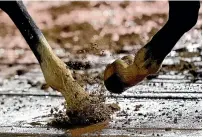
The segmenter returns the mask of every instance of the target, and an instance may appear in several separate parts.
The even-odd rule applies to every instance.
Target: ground
[[[89,92],[104,95],[106,103],[117,103],[121,109],[113,115],[111,120],[93,126],[72,128],[73,129],[55,128],[47,125],[53,118],[55,113],[63,109],[63,105],[64,99],[59,92],[53,90],[47,87],[41,71],[36,59],[21,35],[13,23],[6,14],[0,11],[0,42],[0,110],[0,136],[27,135],[40,136],[71,135],[86,134],[109,136],[107,135],[136,136],[201,136],[202,114],[202,54],[201,35],[202,27],[202,14],[200,9],[198,22],[194,28],[184,35],[176,45],[173,50],[166,58],[163,63],[162,69],[156,75],[150,76],[138,85],[133,87],[120,95],[110,94],[105,88],[103,84],[103,71],[107,64],[122,56],[136,53],[138,49],[145,45],[158,30],[163,26],[167,19],[168,5],[166,1],[152,2],[140,2],[135,2],[25,2],[29,12],[37,24],[44,34],[56,54],[71,68],[74,78]]]

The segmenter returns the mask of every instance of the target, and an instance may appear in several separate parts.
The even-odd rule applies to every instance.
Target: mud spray
[[[63,108],[63,109],[59,110],[58,108],[52,108],[50,112],[53,116],[54,118],[50,123],[49,121],[48,125],[51,126],[58,128],[73,129],[72,131],[74,135],[76,133],[75,129],[79,128],[81,133],[87,130],[95,130],[99,129],[105,125],[110,119],[111,114],[112,114],[120,109],[118,105],[119,104],[105,104],[105,99],[103,95],[102,94],[98,95],[93,94],[95,93],[88,94],[82,89],[81,85],[92,84],[96,82],[98,84],[103,85],[101,81],[103,81],[101,76],[99,77],[100,74],[98,72],[96,77],[92,77],[92,74],[86,73],[78,75],[75,70],[72,75],[74,79],[76,79],[79,84],[75,86],[80,87],[78,91],[76,87],[72,88],[77,90],[76,91],[71,91],[69,90],[70,88],[65,89],[61,91],[60,88],[56,88],[62,93],[66,100],[66,102],[62,104]],[[89,62],[85,63],[74,62],[72,61],[67,63],[67,67],[81,70],[82,69],[84,71],[90,68],[91,68],[91,64]],[[80,97],[79,93],[85,93],[83,97],[83,95]],[[101,93],[104,91],[99,91],[96,93]],[[104,90],[104,87],[101,89],[99,90]],[[67,85],[63,85],[64,88]],[[92,48],[91,45],[90,48]],[[88,66],[90,67],[85,67]],[[76,92],[79,91],[81,92]],[[80,130],[83,129],[82,131]]]
[[[55,119],[49,124],[55,126],[65,126],[70,127],[74,125],[88,125],[104,121],[110,118],[110,115],[115,109],[108,105],[105,105],[98,97],[92,96],[85,91],[75,80],[72,76],[71,71],[63,61],[57,56],[55,54],[42,33],[35,23],[32,18],[27,11],[27,10],[22,1],[15,1],[13,2],[5,2],[1,4],[1,8],[6,12],[15,24],[20,31],[23,36],[37,59],[39,63],[45,79],[48,85],[62,94],[66,101],[64,109],[62,112],[55,113]],[[11,7],[14,10],[10,11]]]

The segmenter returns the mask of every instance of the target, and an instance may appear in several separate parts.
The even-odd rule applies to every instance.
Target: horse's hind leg
[[[131,65],[126,64],[124,60],[117,60],[113,63],[108,65],[105,71],[104,76],[104,82],[107,89],[112,92],[117,93],[121,93],[131,86],[135,85],[141,81],[146,77],[151,74],[156,73],[160,69],[162,62],[175,45],[185,32],[189,30],[196,24],[198,16],[198,12],[200,7],[200,1],[169,1],[169,18],[168,20],[161,30],[159,30],[147,44],[136,53],[133,64]]]
[[[169,18],[167,22],[161,30],[156,33],[152,39],[145,47],[149,48],[152,56],[157,60],[161,62],[163,61],[163,60],[172,49],[178,41],[183,35],[183,34],[189,30],[196,24],[198,16],[198,12],[200,7],[200,2],[198,1],[169,1]]]

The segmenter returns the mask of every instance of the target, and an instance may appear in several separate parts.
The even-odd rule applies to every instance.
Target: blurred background
[[[168,16],[168,1],[156,1],[148,2],[138,1],[102,2],[103,1],[81,2],[56,1],[48,2],[36,2],[26,1],[25,3],[30,14],[33,18],[37,25],[42,31],[51,46],[57,55],[61,58],[71,67],[77,67],[81,65],[87,67],[92,64],[87,64],[79,62],[73,63],[72,61],[78,58],[83,59],[87,59],[87,54],[90,55],[104,56],[108,54],[115,55],[124,53],[125,54],[135,53],[140,47],[145,45],[151,38],[164,24],[167,20]],[[0,71],[1,79],[17,73],[19,75],[25,71],[29,71],[30,68],[36,67],[37,61],[34,56],[29,47],[20,33],[8,16],[0,10]],[[201,50],[201,31],[202,21],[201,16],[202,14],[200,9],[198,22],[195,27],[191,30],[187,36],[182,38],[183,42],[179,45],[178,49],[189,46],[192,48],[191,42],[193,41],[198,44],[198,51],[194,53],[196,56],[200,56]],[[90,63],[94,64],[99,62],[92,56],[90,56]]]

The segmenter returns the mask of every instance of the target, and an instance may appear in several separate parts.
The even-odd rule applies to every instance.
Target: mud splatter
[[[73,111],[65,108],[67,107],[63,106],[65,107],[61,110],[56,109],[58,108],[51,109],[50,113],[55,116],[54,117],[54,118],[48,125],[59,128],[70,128],[81,127],[94,124],[108,120],[110,120],[111,117],[110,117],[114,112],[119,110],[120,109],[118,105],[116,104],[105,104],[100,100],[92,100],[92,101],[90,104],[90,105],[84,107],[84,109],[80,111]]]

